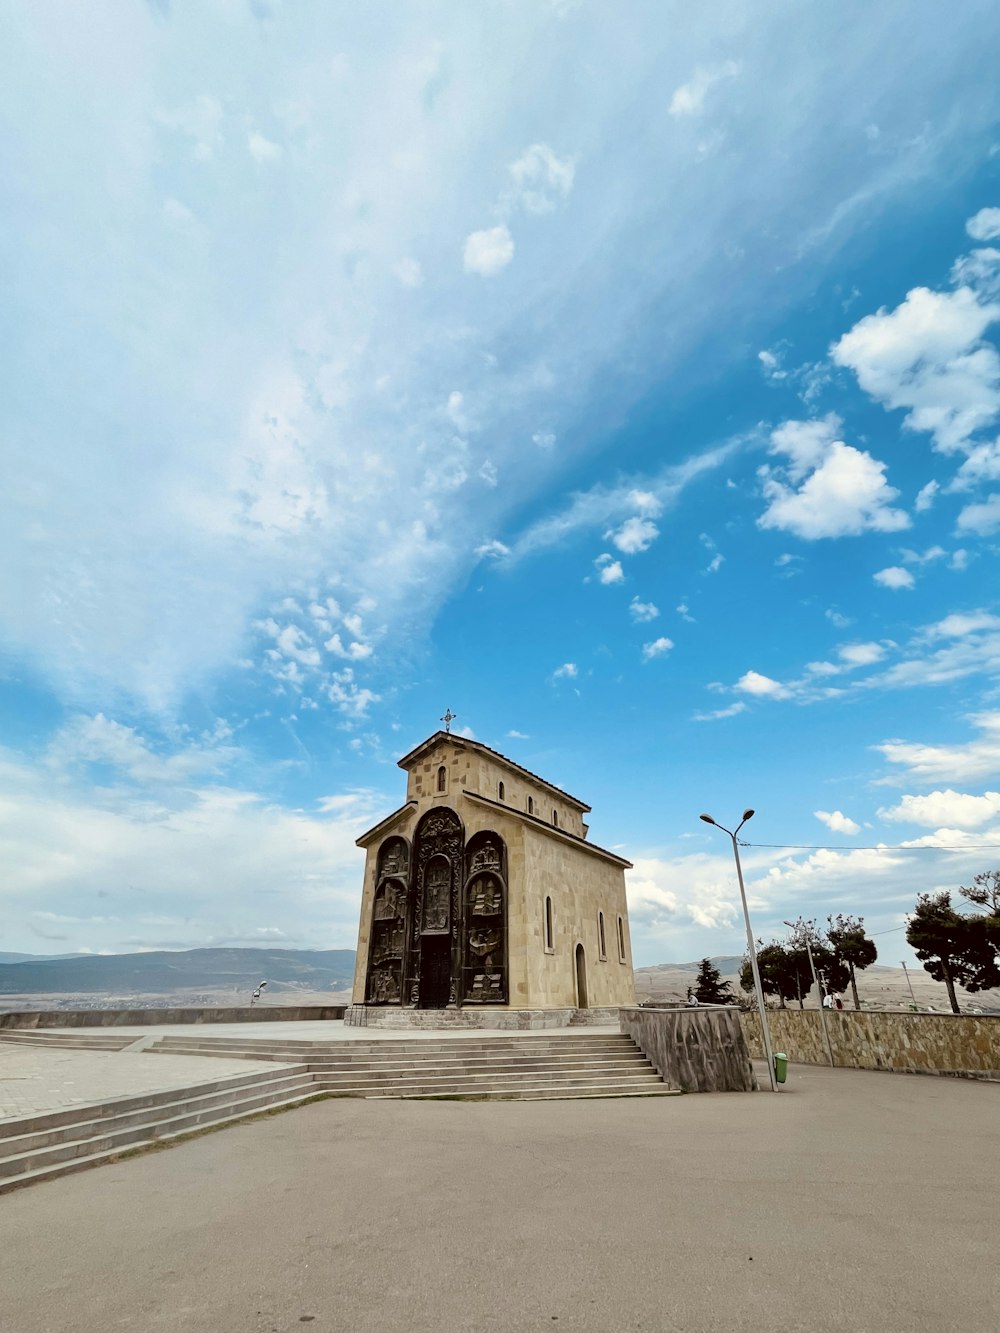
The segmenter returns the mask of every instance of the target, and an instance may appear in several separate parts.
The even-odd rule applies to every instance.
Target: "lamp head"
[[[752,818],[755,813],[756,812],[752,809],[747,809],[743,812],[742,821],[745,822]]]
[[[715,825],[716,822],[713,817],[707,814],[700,814],[699,819],[711,825]]]

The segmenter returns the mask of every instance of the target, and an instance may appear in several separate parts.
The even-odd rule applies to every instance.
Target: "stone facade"
[[[619,1016],[620,1027],[652,1062],[665,1082],[687,1093],[701,1092],[756,1091],[757,1084],[738,1009],[730,1007],[701,1007],[697,1009],[659,1009],[647,1008],[621,1009]]]
[[[835,1066],[894,1071],[963,1074],[1000,1078],[1000,1016],[984,1016],[843,1010],[827,1013],[827,1023]],[[768,1009],[768,1018],[773,1050],[784,1052],[793,1063],[828,1065],[829,1061],[818,1010]],[[764,1058],[757,1012],[744,1012],[741,1018],[754,1058]]]
[[[470,1007],[551,1010],[632,1005],[635,1000],[624,878],[629,862],[588,842],[584,815],[590,807],[477,742],[439,732],[399,762],[407,773],[407,803],[357,841],[367,852],[353,996],[353,1003],[381,1008],[458,1009]]]

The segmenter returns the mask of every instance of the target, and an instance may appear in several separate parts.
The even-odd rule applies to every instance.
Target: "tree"
[[[799,917],[791,928],[791,935],[786,948],[788,970],[795,986],[800,1008],[804,1008],[804,999],[813,986],[813,972],[808,957],[811,948],[813,962],[820,980],[820,1003],[824,987],[830,991],[841,992],[849,982],[849,971],[846,965],[822,938],[814,920]]]
[[[733,1004],[735,1000],[729,982],[723,982],[719,970],[712,966],[710,958],[704,958],[700,963],[693,991],[694,997],[702,1004]]]
[[[878,956],[876,946],[864,931],[864,917],[855,918],[837,913],[837,917],[828,916],[827,940],[837,960],[847,966],[855,1009],[860,1010],[860,1005],[855,974],[857,970],[863,970],[875,962]]]
[[[778,995],[780,1008],[786,1008],[786,1000],[796,998],[799,993],[799,987],[794,968],[790,967],[788,952],[784,944],[773,940],[768,946],[757,940],[757,957],[762,989],[765,995]],[[745,956],[740,970],[740,984],[743,990],[751,992],[755,989],[750,958]]]
[[[920,894],[907,927],[906,938],[927,971],[935,979],[945,983],[953,1013],[960,1013],[955,988],[956,981],[972,992],[1000,985],[1000,973],[993,931],[994,916],[965,915],[954,908],[949,891],[943,891],[936,894]]]

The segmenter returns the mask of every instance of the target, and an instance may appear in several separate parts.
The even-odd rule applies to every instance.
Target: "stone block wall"
[[[757,1085],[738,1009],[725,1007],[703,1007],[698,1009],[664,1009],[634,1008],[622,1009],[619,1016],[621,1031],[630,1035],[668,1084],[685,1092],[756,1091]]]
[[[828,1012],[827,1021],[835,1066],[934,1073],[956,1073],[1000,1077],[1000,1016],[985,1016],[844,1010]],[[829,1065],[819,1010],[772,1009],[768,1015],[773,1050],[784,1052],[793,1063]],[[744,1032],[754,1058],[763,1058],[759,1015],[754,1011],[741,1014]]]

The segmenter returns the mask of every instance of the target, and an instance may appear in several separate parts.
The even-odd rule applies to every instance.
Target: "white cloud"
[[[295,947],[354,947],[364,861],[353,840],[391,804],[389,796],[369,791],[343,791],[328,810],[322,800],[307,810],[286,808],[251,789],[205,782],[209,772],[199,756],[190,764],[182,751],[161,759],[148,739],[106,718],[77,721],[54,745],[43,767],[0,751],[0,852],[4,866],[6,939],[26,951],[128,950],[280,942]],[[113,765],[113,776],[95,784],[78,766],[83,761]]]
[[[819,450],[825,448],[822,460],[796,491],[768,469],[762,469],[762,488],[769,507],[757,520],[760,527],[791,532],[805,540],[841,537],[871,531],[892,532],[908,527],[911,521],[904,512],[890,506],[899,493],[885,481],[885,464],[840,441],[823,446],[818,432],[811,436],[796,435],[792,446],[788,476],[794,483],[814,461]],[[781,447],[776,438],[780,432],[774,432],[775,448]]]
[[[507,737],[513,739],[525,740],[530,739],[529,735],[512,728],[506,734]]]
[[[536,432],[532,435],[532,442],[537,445],[540,449],[549,450],[554,446],[556,439],[555,435],[551,432],[540,431]]]
[[[962,532],[969,532],[984,536],[991,535],[1000,528],[1000,492],[989,497],[985,502],[967,505],[960,513],[957,522],[957,529]]]
[[[920,286],[910,291],[903,303],[890,313],[883,309],[862,319],[830,349],[835,363],[853,369],[863,390],[888,408],[909,410],[904,422],[910,429],[932,433],[937,449],[947,452],[960,448],[972,433],[993,421],[1000,410],[1000,357],[992,346],[981,341],[984,332],[1000,315],[1000,305],[980,303],[972,291],[964,287],[950,293],[936,293]]]
[[[488,486],[492,488],[497,486],[498,482],[498,472],[496,467],[491,461],[487,459],[482,464],[479,470],[479,475],[482,481]]]
[[[594,562],[595,567],[598,571],[599,581],[605,585],[610,585],[624,582],[625,575],[621,563],[607,553],[602,553]]]
[[[786,456],[788,460],[786,469],[790,481],[797,482],[819,467],[827,457],[831,447],[838,438],[843,422],[834,412],[821,419],[804,421],[789,419],[772,432],[769,452]]]
[[[991,240],[1000,237],[1000,208],[985,207],[967,220],[966,225],[966,231],[974,240],[983,241]]]
[[[421,264],[416,260],[410,257],[404,257],[398,261],[394,267],[393,272],[403,286],[410,288],[417,288],[423,284],[423,272]]]
[[[1000,250],[993,247],[982,247],[958,258],[953,265],[950,275],[951,280],[955,285],[972,288],[981,297],[990,300],[1000,297]]]
[[[717,552],[710,561],[704,572],[707,574],[713,574],[718,572],[725,561],[725,557],[720,553]]]
[[[186,136],[193,144],[193,155],[197,160],[208,161],[223,145],[222,126],[224,117],[222,105],[217,97],[206,94],[195,97],[192,101],[170,111],[158,111],[155,118],[162,125]]]
[[[572,679],[578,677],[578,669],[575,663],[567,662],[562,665],[552,673],[553,680],[564,679]]]
[[[638,623],[645,623],[651,621],[659,616],[659,609],[651,602],[643,602],[637,597],[633,597],[629,607],[630,614],[633,620]]]
[[[559,159],[546,144],[533,144],[509,167],[515,201],[529,214],[541,215],[553,211],[570,193],[574,181],[575,167],[571,159]]]
[[[788,697],[790,691],[780,682],[749,669],[736,683],[735,689],[752,696],[779,699]]]
[[[834,626],[838,628],[847,628],[853,623],[851,618],[834,608],[827,608],[824,613]]]
[[[698,67],[689,80],[674,91],[669,107],[669,115],[676,117],[687,117],[696,115],[702,111],[707,94],[718,82],[739,76],[741,67],[737,61],[729,60],[720,64]]]
[[[927,511],[932,507],[940,489],[939,483],[935,480],[931,480],[922,487],[918,493],[915,502],[915,509],[918,513]]]
[[[666,637],[660,637],[649,643],[643,645],[642,652],[642,661],[647,662],[671,650],[674,645],[673,641]]]
[[[735,716],[745,711],[747,705],[741,701],[737,701],[729,706],[703,713],[695,713],[692,720],[700,722],[719,720]]]
[[[782,360],[780,355],[766,349],[758,352],[758,359],[765,377],[772,381],[780,381],[787,378],[787,373],[782,367]]]
[[[491,277],[500,272],[513,259],[514,249],[514,241],[507,227],[502,224],[492,228],[473,232],[466,238],[463,254],[465,272],[476,273],[484,277]]]
[[[964,783],[994,779],[1000,768],[1000,712],[984,712],[968,718],[981,734],[973,740],[963,744],[941,745],[913,742],[897,739],[884,742],[874,747],[888,762],[905,770],[907,780],[925,783]]]
[[[646,518],[632,516],[616,531],[609,531],[604,535],[621,551],[626,554],[635,554],[647,550],[659,535],[659,530],[653,522]]]
[[[510,555],[510,548],[506,546],[503,542],[493,539],[482,544],[474,549],[476,556],[480,558],[487,557],[497,559],[502,559]]]
[[[860,825],[838,810],[830,812],[819,810],[814,811],[814,816],[824,824],[831,832],[852,835],[857,834],[860,830]]]
[[[878,809],[879,817],[890,821],[910,823],[932,828],[948,827],[966,829],[978,828],[992,820],[1000,818],[1000,792],[988,791],[978,796],[949,789],[931,791],[925,795],[905,795],[895,807]]]
[[[873,574],[873,581],[883,587],[894,590],[912,589],[915,585],[915,581],[911,572],[903,567],[898,566],[885,568]]]
[[[883,659],[886,654],[885,648],[877,642],[867,642],[839,646],[838,653],[843,662],[849,667],[862,667],[871,665]]]
[[[278,160],[282,155],[282,149],[280,145],[268,139],[258,132],[252,132],[248,137],[248,150],[257,163],[269,162]]]

